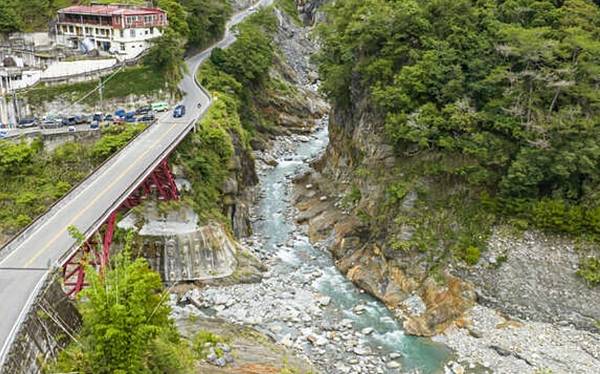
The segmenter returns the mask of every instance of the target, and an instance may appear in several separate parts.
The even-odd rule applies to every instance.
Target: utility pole
[[[104,110],[103,103],[103,85],[102,77],[100,77],[99,80],[99,87],[98,87],[100,103],[100,110],[98,111],[102,111]]]
[[[13,91],[13,104],[15,116],[15,121],[14,125],[17,126],[19,123],[20,117],[19,104],[18,106],[16,91]]]

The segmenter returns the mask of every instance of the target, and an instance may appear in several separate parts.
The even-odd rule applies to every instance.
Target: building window
[[[136,36],[135,29],[131,29],[130,32],[130,36],[133,38]]]
[[[149,30],[146,29],[145,31],[145,35],[148,35],[149,34]]]
[[[154,27],[150,28],[150,34],[152,34],[153,36],[155,29],[154,31]]]
[[[120,37],[123,38],[124,38],[124,30],[121,29],[120,32]]]
[[[120,43],[120,49],[123,51],[125,51],[125,44],[124,43]]]

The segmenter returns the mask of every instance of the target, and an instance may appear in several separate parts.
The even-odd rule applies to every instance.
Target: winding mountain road
[[[19,328],[50,271],[59,266],[78,249],[75,241],[66,230],[72,224],[89,237],[100,228],[111,212],[118,208],[131,192],[147,177],[160,161],[170,153],[193,128],[197,120],[204,116],[211,102],[210,95],[195,81],[195,73],[215,47],[224,48],[236,41],[232,28],[259,7],[269,5],[272,0],[260,0],[255,5],[234,15],[227,25],[225,35],[222,40],[206,50],[186,60],[188,70],[179,86],[185,94],[181,103],[187,106],[187,114],[182,118],[174,119],[171,111],[164,113],[161,118],[105,163],[84,181],[64,197],[45,214],[3,247],[0,254],[0,370]]]

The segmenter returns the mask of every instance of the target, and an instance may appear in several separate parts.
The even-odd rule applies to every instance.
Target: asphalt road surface
[[[0,250],[0,370],[18,329],[50,270],[60,265],[71,254],[77,250],[75,241],[67,231],[67,226],[74,225],[82,232],[91,235],[101,226],[108,216],[154,168],[165,156],[169,154],[190,131],[197,119],[202,117],[210,105],[210,96],[194,82],[194,74],[203,61],[209,56],[212,48],[219,47],[224,48],[235,41],[235,36],[230,29],[256,10],[257,6],[270,5],[271,0],[261,0],[254,6],[234,15],[228,24],[227,31],[223,39],[211,48],[186,60],[189,70],[180,84],[181,90],[186,93],[182,101],[187,108],[187,114],[182,118],[174,119],[171,111],[163,113],[155,124],[150,127],[55,205],[42,217]]]

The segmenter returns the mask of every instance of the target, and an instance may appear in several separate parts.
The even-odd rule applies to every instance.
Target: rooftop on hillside
[[[96,15],[101,16],[126,15],[149,15],[153,14],[164,13],[164,11],[159,8],[154,8],[134,6],[116,4],[110,5],[105,5],[96,4],[92,5],[76,5],[61,9],[58,13],[67,14]]]

